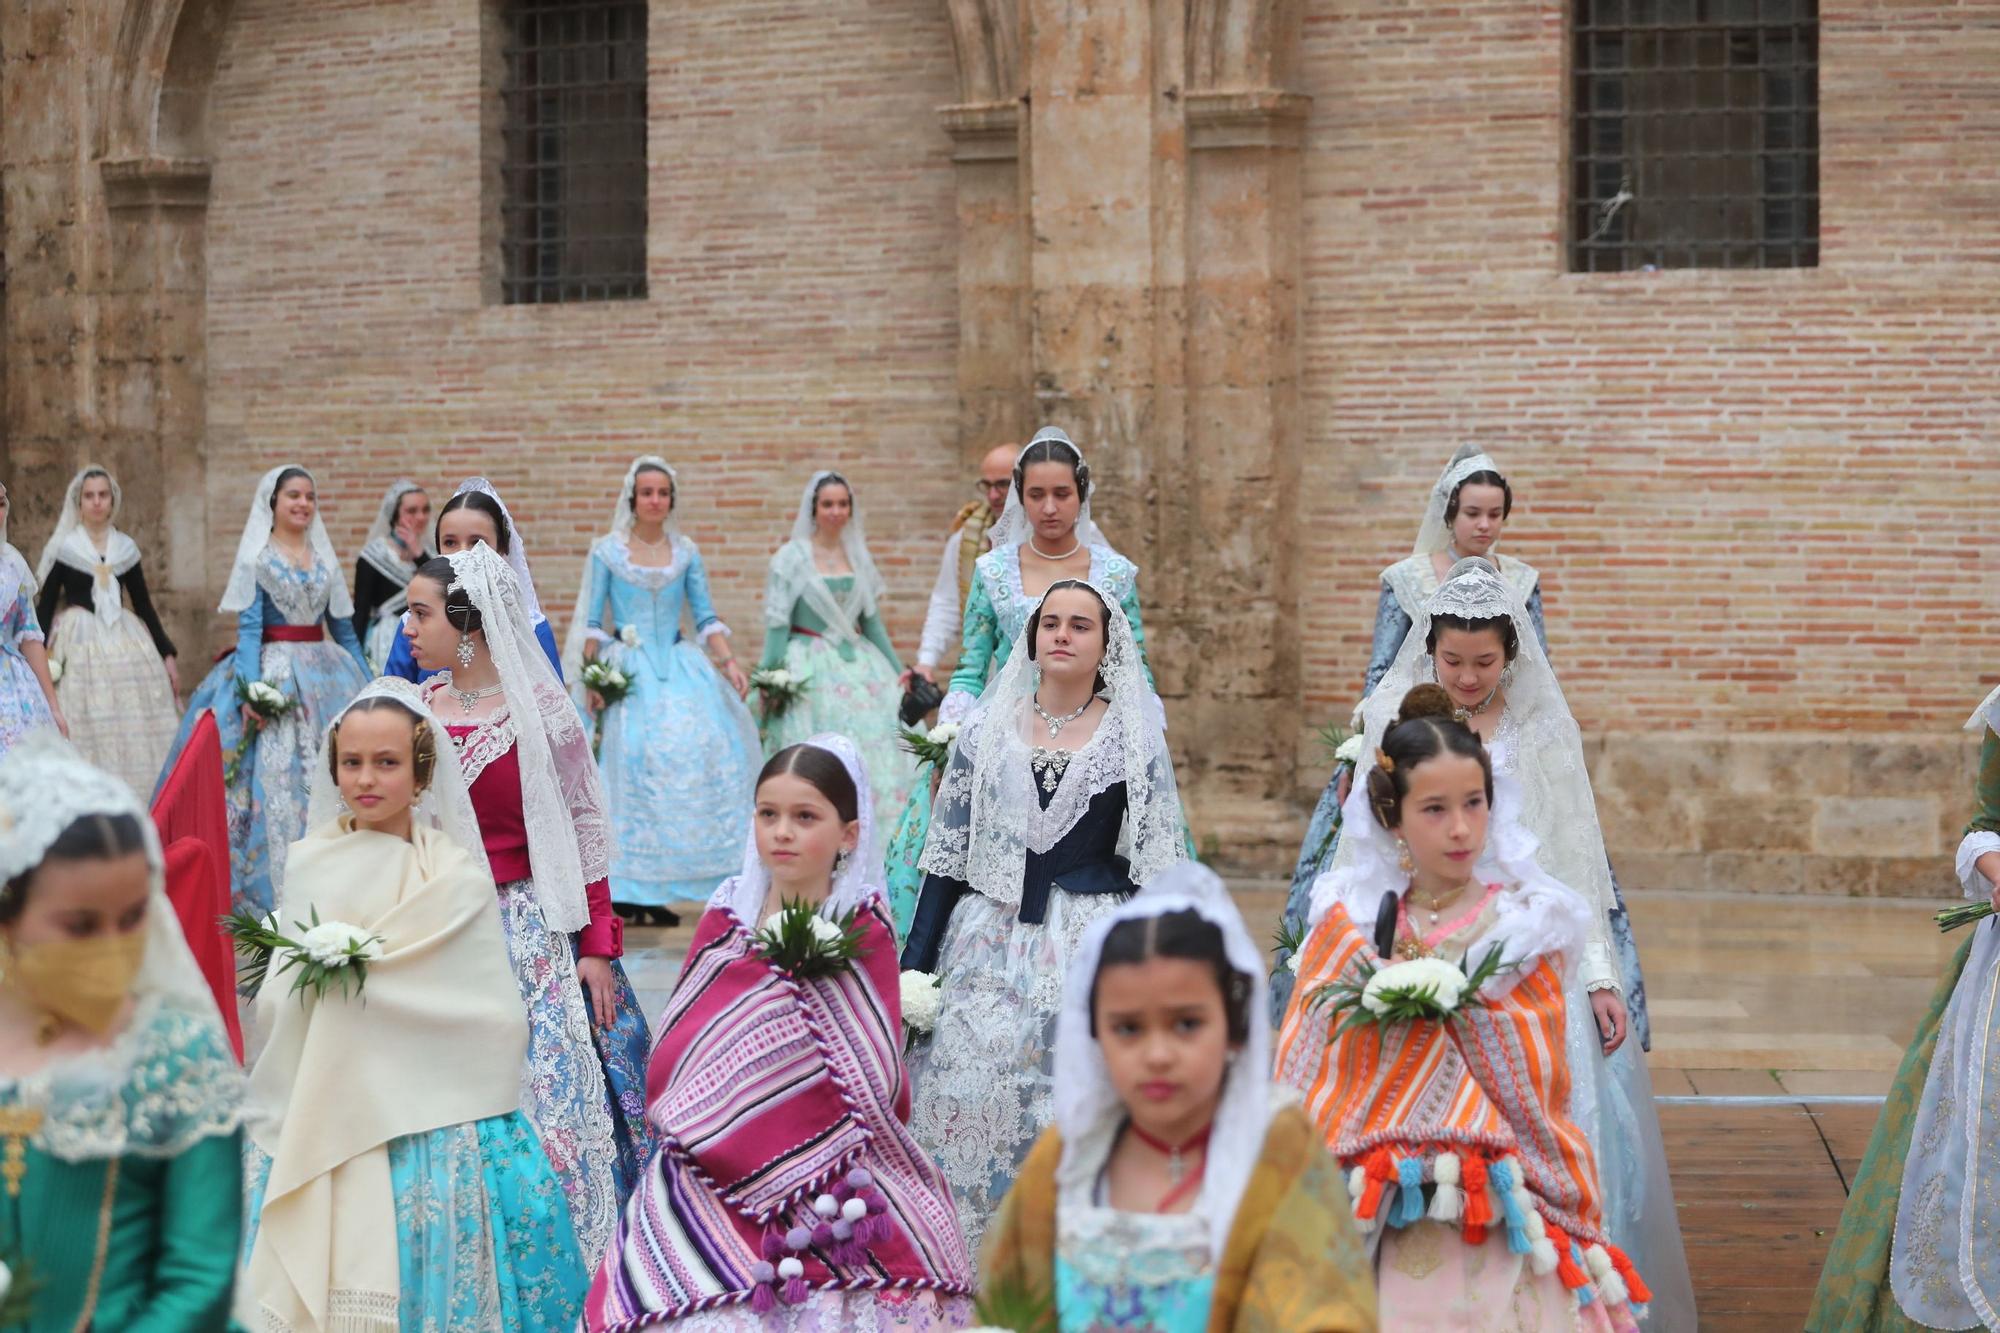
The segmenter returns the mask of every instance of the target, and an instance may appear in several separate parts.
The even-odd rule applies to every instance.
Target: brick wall
[[[1846,5],[1822,13],[1823,267],[1801,272],[1569,276],[1562,263],[1564,49],[1561,7],[1480,1],[1441,9],[1351,0],[1306,6],[1298,88],[1313,97],[1304,160],[1300,540],[1303,683],[1297,798],[1308,800],[1325,770],[1309,728],[1348,711],[1366,654],[1379,568],[1407,551],[1428,485],[1455,444],[1477,438],[1503,459],[1520,493],[1506,548],[1544,568],[1552,650],[1592,746],[1608,836],[1628,882],[1654,886],[1928,893],[1967,799],[1968,743],[1956,727],[1997,670],[1982,651],[1999,558],[1985,532],[2000,393],[2000,248],[1991,219],[2000,188],[2000,40],[1994,7]],[[704,545],[725,615],[755,636],[763,570],[812,468],[835,463],[859,482],[899,641],[912,644],[937,531],[962,490],[954,180],[935,109],[957,97],[945,7],[930,0],[654,5],[651,40],[651,298],[641,303],[510,309],[481,301],[479,8],[430,0],[240,1],[231,20],[212,110],[215,169],[209,224],[208,569],[219,586],[252,477],[270,461],[297,456],[320,468],[335,538],[350,555],[384,483],[407,471],[439,485],[475,469],[493,475],[521,513],[550,610],[566,613],[580,558],[632,453],[657,449],[683,466],[684,524]],[[1156,588],[1177,556],[1165,534],[1153,555]],[[1060,285],[1059,264],[1038,260],[1026,280]],[[1149,623],[1172,626],[1175,608],[1150,602]]]
[[[1303,88],[1315,98],[1305,162],[1305,558],[1319,571],[1302,602],[1309,721],[1347,714],[1365,660],[1380,567],[1409,551],[1428,486],[1458,442],[1479,440],[1506,464],[1519,493],[1505,548],[1543,569],[1552,653],[1583,728],[1629,760],[1597,768],[1611,847],[1644,857],[1653,882],[1688,887],[1838,886],[1835,892],[1939,892],[1938,854],[1955,835],[1969,792],[1959,725],[2000,669],[1990,648],[1999,560],[1990,530],[2000,438],[2000,250],[2000,6],[1822,5],[1822,267],[1796,272],[1569,275],[1563,263],[1564,59],[1562,6],[1480,1],[1440,8],[1354,0],[1306,7]],[[1893,812],[1817,805],[1852,796],[1919,798],[1930,812],[1895,811],[1876,857],[1930,856],[1929,877],[1845,863],[1870,857],[1853,821]],[[1773,736],[1797,739],[1789,765],[1770,766]]]
[[[716,595],[745,655],[758,651],[765,559],[787,535],[801,489],[814,468],[834,465],[854,476],[877,560],[894,587],[890,628],[913,655],[925,577],[967,477],[956,462],[954,211],[950,162],[933,110],[954,94],[951,42],[943,7],[928,0],[833,0],[808,7],[765,0],[654,6],[650,27],[650,300],[551,307],[508,307],[481,302],[479,6],[438,0],[240,0],[231,19],[212,106],[216,164],[209,218],[209,574],[219,588],[258,472],[293,457],[315,467],[335,543],[350,561],[385,484],[405,472],[436,486],[434,504],[466,473],[490,474],[526,530],[544,603],[563,626],[589,540],[605,528],[623,471],[636,452],[661,452],[681,470],[682,526],[702,544]]]

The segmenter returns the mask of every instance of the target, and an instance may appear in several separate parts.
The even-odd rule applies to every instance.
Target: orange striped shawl
[[[1564,1049],[1566,1011],[1558,958],[1543,956],[1506,996],[1484,1008],[1468,1006],[1450,1023],[1364,1024],[1334,1038],[1335,1019],[1310,997],[1375,955],[1371,944],[1337,903],[1308,937],[1297,958],[1299,980],[1279,1034],[1277,1077],[1302,1091],[1308,1111],[1343,1164],[1352,1168],[1378,1146],[1420,1160],[1428,1183],[1438,1153],[1477,1150],[1492,1158],[1514,1155],[1525,1169],[1527,1186],[1547,1220],[1584,1243],[1603,1240],[1595,1162],[1585,1134],[1568,1116],[1570,1081]]]

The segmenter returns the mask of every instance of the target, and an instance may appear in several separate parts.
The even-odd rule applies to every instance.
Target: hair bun
[[[1433,683],[1424,683],[1415,686],[1406,693],[1400,706],[1397,720],[1398,724],[1421,718],[1433,718],[1448,719],[1454,717],[1455,709],[1448,692],[1440,685]]]

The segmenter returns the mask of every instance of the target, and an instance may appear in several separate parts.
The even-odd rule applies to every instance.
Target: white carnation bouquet
[[[905,727],[900,742],[902,747],[920,760],[942,771],[948,759],[950,751],[960,732],[960,726],[956,723],[942,722],[926,731]]]
[[[225,772],[225,782],[233,786],[240,775],[241,767],[262,727],[283,718],[298,708],[298,701],[286,695],[278,685],[262,680],[245,683],[239,679],[235,685],[236,695],[240,703],[250,709],[255,719],[254,725],[246,726],[241,739],[230,755]]]
[[[1498,944],[1491,946],[1480,963],[1468,970],[1465,958],[1456,964],[1440,957],[1423,957],[1376,964],[1363,958],[1352,975],[1317,989],[1308,1002],[1329,1007],[1334,1014],[1347,1014],[1335,1035],[1370,1022],[1383,1026],[1412,1021],[1449,1021],[1467,1009],[1486,1006],[1479,989],[1504,969]]]
[[[787,667],[758,668],[750,674],[750,682],[760,693],[763,705],[762,712],[766,720],[779,718],[800,698],[805,694],[810,684],[810,674],[794,675]]]
[[[235,951],[244,961],[239,965],[238,983],[241,993],[253,997],[262,989],[276,962],[276,975],[294,971],[290,993],[303,997],[308,990],[316,999],[337,986],[344,995],[360,995],[365,985],[368,965],[384,957],[385,940],[354,925],[338,921],[320,921],[315,907],[308,921],[293,923],[300,933],[296,938],[286,935],[275,912],[263,918],[244,911],[223,918],[223,930],[233,938]]]
[[[582,666],[580,678],[585,688],[596,693],[602,704],[595,716],[592,741],[593,755],[598,755],[601,747],[605,715],[612,706],[623,701],[630,692],[631,685],[629,677],[617,666],[607,661],[593,658]]]
[[[754,937],[756,946],[766,960],[779,969],[801,979],[836,973],[858,959],[863,933],[852,910],[833,919],[823,916],[813,904],[793,899],[771,915]]]
[[[941,1008],[941,979],[938,974],[912,969],[900,973],[899,986],[902,1020],[908,1034],[905,1046],[917,1036],[928,1035],[934,1031]]]

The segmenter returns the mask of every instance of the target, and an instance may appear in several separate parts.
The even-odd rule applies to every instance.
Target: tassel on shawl
[[[1495,1220],[1492,1196],[1489,1186],[1489,1164],[1484,1157],[1474,1154],[1466,1158],[1462,1169],[1465,1199],[1462,1235],[1467,1244],[1475,1247],[1485,1242],[1488,1230]]]
[[[1489,1173],[1489,1179],[1504,1214],[1509,1252],[1519,1255],[1528,1255],[1531,1251],[1531,1242],[1526,1231],[1526,1213],[1521,1202],[1526,1192],[1519,1186],[1520,1170],[1518,1163],[1512,1157],[1494,1163]]]
[[[1635,1266],[1627,1255],[1617,1247],[1606,1245],[1614,1269],[1623,1280],[1630,1304],[1642,1306],[1652,1302],[1652,1293],[1637,1271]]]
[[[1435,1188],[1428,1215],[1432,1220],[1447,1224],[1456,1223],[1463,1217],[1465,1197],[1460,1185],[1461,1177],[1460,1160],[1457,1154],[1448,1151],[1438,1153],[1433,1166]]]
[[[1594,1243],[1585,1252],[1585,1260],[1596,1285],[1608,1305],[1614,1307],[1629,1304],[1630,1295],[1604,1246]]]
[[[1423,1192],[1423,1162],[1417,1157],[1406,1157],[1397,1162],[1398,1193],[1390,1224],[1399,1228],[1409,1227],[1423,1218],[1425,1211]]]

